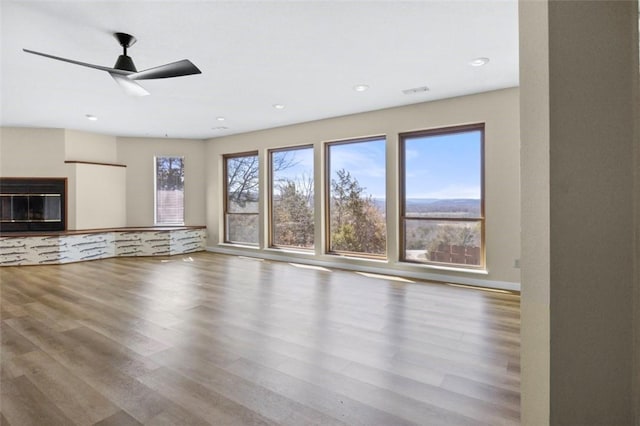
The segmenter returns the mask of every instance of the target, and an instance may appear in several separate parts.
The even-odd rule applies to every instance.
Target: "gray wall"
[[[634,234],[638,231],[635,213],[634,155],[637,151],[638,12],[636,1],[584,2],[551,1],[547,2],[521,2],[521,87],[523,268],[522,273],[522,358],[523,425],[628,425],[637,424],[637,397],[634,393],[634,358],[638,353],[634,345],[635,298],[638,291]]]

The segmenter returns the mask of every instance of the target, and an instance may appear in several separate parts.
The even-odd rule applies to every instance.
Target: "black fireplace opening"
[[[66,230],[66,178],[0,178],[0,232],[61,231]]]

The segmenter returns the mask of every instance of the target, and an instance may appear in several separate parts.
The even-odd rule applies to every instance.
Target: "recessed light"
[[[354,85],[353,90],[354,90],[358,92],[363,92],[369,89],[369,86],[364,84]]]
[[[88,120],[92,121],[96,121],[99,119],[95,116],[90,114],[86,114],[85,116]]]
[[[224,126],[220,126],[218,127],[213,127],[212,130],[219,131],[227,130],[229,128]]]
[[[225,121],[225,117],[221,116],[219,116],[215,118],[217,119],[215,120],[220,121]]]
[[[489,62],[489,58],[483,57],[478,57],[469,62],[469,65],[476,67],[484,66],[485,65]]]
[[[275,104],[274,103],[273,108],[280,110],[284,109],[286,107],[282,104]]]

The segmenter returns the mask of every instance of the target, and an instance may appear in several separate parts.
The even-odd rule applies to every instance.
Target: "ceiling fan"
[[[141,71],[137,71],[135,66],[131,57],[127,55],[127,48],[131,47],[137,40],[132,35],[118,32],[113,34],[123,48],[123,54],[119,56],[113,68],[81,62],[51,55],[26,49],[22,49],[25,52],[95,69],[102,70],[108,72],[123,89],[127,93],[134,96],[145,96],[150,93],[135,81],[139,80],[158,79],[200,74],[202,72],[190,61],[185,59]]]

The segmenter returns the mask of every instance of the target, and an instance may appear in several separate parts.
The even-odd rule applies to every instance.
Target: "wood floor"
[[[520,400],[519,341],[519,295],[496,293],[437,284],[401,282],[365,277],[352,272],[303,269],[289,264],[205,253],[165,258],[118,258],[56,266],[9,267],[1,268],[1,425],[254,425],[406,425],[519,425]]]

